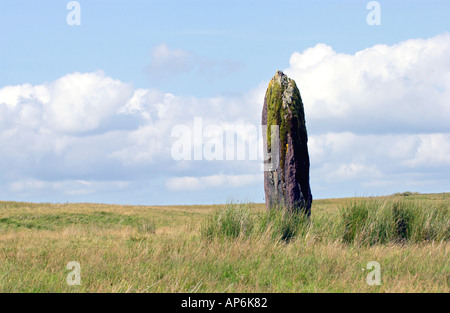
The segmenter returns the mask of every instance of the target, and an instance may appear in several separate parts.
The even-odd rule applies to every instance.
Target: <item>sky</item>
[[[450,2],[404,0],[376,1],[350,0],[286,1],[246,0],[236,1],[52,0],[0,0],[0,200],[43,202],[93,202],[150,205],[190,204],[215,204],[229,202],[264,202],[260,129],[263,100],[268,83],[278,69],[296,81],[304,103],[311,165],[310,178],[313,198],[374,196],[406,191],[427,192],[448,192],[450,188],[450,57]],[[239,142],[245,146],[245,154],[239,154]]]

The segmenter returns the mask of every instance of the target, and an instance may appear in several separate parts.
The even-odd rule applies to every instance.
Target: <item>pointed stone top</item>
[[[284,87],[284,88],[288,87],[289,83],[291,80],[288,76],[281,71],[279,70],[277,70],[273,78],[272,77],[272,81],[278,82],[279,85]]]

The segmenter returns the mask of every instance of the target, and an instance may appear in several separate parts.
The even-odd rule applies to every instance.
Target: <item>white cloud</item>
[[[450,186],[447,173],[450,172],[450,134],[437,133],[433,134],[375,134],[369,135],[344,132],[311,135],[309,139],[309,147],[311,163],[311,174],[312,190],[321,194],[325,191],[329,193],[343,193],[349,196],[385,194],[416,188],[420,191],[429,192],[441,192],[447,190]]]
[[[347,164],[341,164],[337,169],[332,171],[327,175],[326,180],[334,183],[338,183],[344,181],[359,179],[363,178],[367,180],[368,179],[372,180],[373,178],[382,176],[381,174],[376,168],[375,164],[365,164],[352,162]]]
[[[309,143],[309,148],[312,167],[318,167],[328,162],[337,162],[339,161],[349,163],[368,161],[376,164],[380,168],[385,168],[394,167],[398,170],[409,170],[413,168],[433,167],[440,168],[450,165],[450,134],[408,134],[386,135],[362,135],[347,132],[343,133],[330,133],[310,136]]]
[[[76,73],[67,75],[57,80],[48,87],[51,93],[51,101],[45,104],[45,110],[44,119],[48,120],[48,124],[58,130],[66,132],[77,132],[90,131],[99,127],[101,122],[115,114],[119,108],[123,106],[129,98],[132,92],[131,86],[120,81],[108,77],[102,72],[95,72],[82,74]]]
[[[437,168],[446,168],[450,169],[450,134],[427,134],[425,135],[420,135],[416,137],[416,150],[412,158],[406,160],[405,164],[413,168],[423,167],[428,168],[432,167]]]
[[[247,125],[260,119],[260,100],[251,92],[243,99],[238,97],[230,98],[215,97],[211,98],[184,97],[151,89],[133,89],[130,85],[107,76],[102,72],[68,74],[52,82],[34,86],[27,84],[0,88],[0,174],[0,184],[9,195],[46,194],[70,195],[69,188],[74,190],[73,195],[91,194],[99,190],[92,181],[112,182],[122,180],[131,182],[143,179],[154,182],[168,176],[180,176],[195,171],[209,184],[220,187],[220,177],[214,177],[219,172],[242,172],[242,180],[234,181],[232,176],[226,176],[224,185],[240,187],[248,175],[259,172],[259,164],[249,165],[242,162],[203,163],[179,164],[172,159],[170,149],[175,138],[171,138],[172,127],[179,124],[192,126],[195,116],[203,117],[204,131],[211,124],[222,125],[226,123]],[[118,188],[112,183],[110,193]],[[225,106],[230,110],[223,112]]]
[[[111,193],[124,191],[123,186],[140,180],[139,186],[154,186],[160,192],[191,190],[210,194],[226,188],[254,188],[255,192],[263,192],[262,174],[258,161],[209,161],[175,162],[171,156],[171,130],[176,125],[186,125],[191,128],[195,117],[201,117],[205,132],[211,124],[224,128],[228,125],[259,126],[267,81],[238,96],[201,98],[180,96],[154,89],[134,89],[131,85],[110,77],[102,72],[68,74],[52,82],[36,85],[25,84],[0,88],[0,184],[4,192],[1,196],[47,193],[90,195],[97,192]],[[292,55],[290,68],[285,71],[296,80],[304,101],[309,138],[312,190],[314,196],[348,195],[365,188],[396,192],[408,187],[449,189],[450,182],[445,174],[450,171],[450,108],[447,103],[450,98],[450,36],[446,34],[425,40],[411,40],[392,46],[379,45],[350,55],[337,53],[324,43]],[[162,47],[157,53],[161,66],[171,57],[183,61],[185,54]],[[221,138],[221,132],[212,134],[202,142]]]
[[[319,44],[302,52],[294,52],[290,59],[290,67],[284,71],[296,80],[301,92],[305,107],[308,126],[316,132],[339,131],[351,131],[361,133],[409,133],[450,131],[450,108],[448,102],[450,92],[450,34],[444,34],[428,39],[412,39],[392,46],[378,45],[358,52],[353,55],[335,52],[330,46]]]
[[[392,190],[416,186],[423,188],[427,185],[441,191],[448,189],[450,182],[441,173],[450,171],[450,107],[448,103],[450,92],[450,35],[446,33],[429,39],[411,39],[391,46],[377,45],[352,54],[338,53],[326,44],[319,44],[302,52],[296,52],[291,55],[290,67],[284,71],[295,80],[300,89],[305,108],[306,120],[309,133],[309,147],[311,162],[311,179],[314,190],[333,192],[339,190],[348,194],[367,187]]]
[[[102,71],[90,73],[75,73],[66,75],[49,84],[33,86],[28,84],[16,86],[7,86],[0,89],[0,107],[2,115],[11,118],[15,125],[21,125],[29,127],[38,128],[42,126],[57,131],[67,133],[79,133],[93,130],[99,127],[102,122],[115,114],[118,109],[126,103],[132,92],[131,86],[106,76]]]
[[[175,177],[169,178],[166,182],[166,186],[171,190],[177,191],[186,190],[191,190],[191,191],[208,189],[215,188],[237,188],[257,184],[263,178],[262,174],[260,175],[255,174],[251,175],[230,175],[218,174],[220,175],[215,175],[199,177],[190,176],[182,177]]]

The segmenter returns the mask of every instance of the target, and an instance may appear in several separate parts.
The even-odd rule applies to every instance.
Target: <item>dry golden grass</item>
[[[448,241],[364,246],[345,243],[327,234],[345,199],[329,199],[314,201],[312,220],[323,228],[320,232],[310,232],[287,243],[271,238],[270,231],[246,238],[205,240],[201,234],[202,224],[209,215],[223,206],[129,206],[94,204],[39,204],[0,202],[0,292],[7,292],[449,292],[450,272]],[[377,260],[381,266],[381,286],[371,286],[366,283],[367,270],[366,263]],[[78,261],[81,266],[81,286],[69,286],[65,280],[70,271],[65,268],[69,261]],[[448,195],[417,195],[419,201],[441,201],[448,204],[450,199]],[[251,210],[259,212],[264,211],[264,204],[249,205]]]

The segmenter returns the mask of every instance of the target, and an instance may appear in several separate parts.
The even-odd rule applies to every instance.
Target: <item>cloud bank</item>
[[[450,189],[450,180],[442,173],[450,171],[450,81],[450,34],[444,34],[428,39],[411,39],[392,46],[378,45],[358,52],[352,55],[335,52],[330,46],[319,44],[300,53],[296,52],[291,55],[289,68],[284,71],[296,80],[302,94],[310,137],[309,145],[311,157],[313,186],[318,190],[332,190],[336,183],[343,183],[350,192],[386,192],[408,188],[424,191],[444,191]],[[332,194],[339,196],[339,190]]]
[[[266,82],[239,96],[201,98],[176,95],[155,89],[136,89],[131,85],[98,71],[90,73],[70,73],[56,80],[38,85],[24,84],[0,87],[0,195],[2,199],[53,201],[75,201],[89,199],[105,202],[151,203],[220,202],[229,197],[223,190],[246,191],[245,198],[262,202],[263,187],[259,163],[254,161],[176,161],[171,158],[172,132],[173,126],[183,124],[191,128],[195,117],[202,117],[204,125],[259,125]],[[409,189],[427,192],[441,192],[450,189],[450,180],[446,173],[450,172],[450,60],[450,34],[445,34],[427,39],[413,39],[391,46],[379,45],[351,54],[338,53],[324,43],[292,54],[286,73],[297,81],[304,102],[309,136],[312,192],[315,197],[369,195],[395,192]],[[152,67],[156,70],[176,71],[183,68],[192,70],[192,55],[181,50],[173,50],[165,45],[154,50]]]

